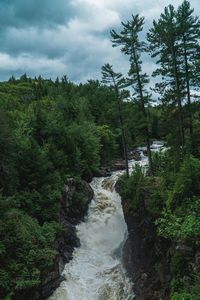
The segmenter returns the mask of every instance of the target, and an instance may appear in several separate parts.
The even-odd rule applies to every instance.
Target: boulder
[[[128,154],[128,158],[129,160],[133,160],[133,159],[137,161],[140,161],[141,159],[140,151],[136,149],[134,150],[129,152]]]
[[[84,180],[78,181],[72,178],[69,178],[64,186],[63,191],[62,205],[63,213],[61,210],[61,214],[65,213],[64,214],[66,219],[74,225],[79,223],[79,222],[84,220],[84,217],[87,212],[88,208],[88,206],[93,197],[93,191],[89,184],[85,181]]]

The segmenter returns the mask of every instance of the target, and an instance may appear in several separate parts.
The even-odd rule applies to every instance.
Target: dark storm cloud
[[[46,56],[50,58],[62,57],[67,50],[63,34],[61,37],[59,26],[65,26],[73,17],[78,16],[80,12],[79,8],[75,7],[70,0],[0,0],[0,52],[8,54],[12,57],[15,57],[25,53],[33,54],[37,56]]]
[[[0,42],[1,46],[0,49],[5,53],[7,53],[13,56],[17,56],[23,53],[31,53],[37,55],[44,54],[50,58],[54,58],[62,56],[66,51],[65,39],[64,34],[62,40],[59,28],[54,28],[50,30],[49,28],[43,29],[36,27],[26,28],[10,28],[5,32],[0,35]]]
[[[0,30],[6,30],[8,27],[23,28],[34,26],[39,27],[47,27],[65,23],[68,20],[76,13],[79,11],[75,10],[73,6],[69,0],[0,0]]]

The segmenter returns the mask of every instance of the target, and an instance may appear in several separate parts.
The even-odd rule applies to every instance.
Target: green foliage
[[[184,257],[181,253],[177,253],[175,252],[171,259],[170,264],[170,270],[172,274],[179,275],[183,275],[187,270],[188,272],[188,261],[191,259],[189,258]]]
[[[11,300],[11,297],[14,296],[14,292],[11,292],[8,294],[7,295],[3,300]]]
[[[160,217],[155,221],[158,226],[158,234],[163,237],[171,240],[175,243],[184,243],[189,244],[194,247],[199,247],[200,233],[200,206],[199,189],[200,163],[199,159],[187,154],[181,163],[179,160],[177,164],[176,152],[171,160],[172,162],[170,166],[169,161],[169,152],[172,156],[173,151],[169,150],[164,154],[158,154],[153,158],[157,160],[153,162],[157,173],[164,178],[160,183],[160,187],[162,191],[162,198],[165,205]],[[172,256],[170,262],[170,268],[173,279],[172,278],[171,287],[172,287],[170,300],[187,299],[199,299],[200,283],[198,266],[191,270],[192,257],[185,257],[180,253],[172,250]],[[177,166],[174,169],[174,160]]]
[[[96,127],[92,123],[85,122],[80,125],[76,124],[70,125],[67,129],[68,150],[70,161],[70,167],[75,169],[73,170],[82,175],[92,175],[92,172],[97,170],[99,166],[100,158],[99,154],[100,148],[100,144],[98,135]]]
[[[200,276],[199,271],[196,271],[193,275],[192,273],[192,278],[188,276],[184,276],[183,278],[179,277],[178,277],[172,281],[171,286],[172,284],[172,290],[170,300],[181,300],[183,299],[190,300],[192,299],[197,300],[199,299],[200,287]]]
[[[182,241],[189,240],[194,243],[198,245],[199,245],[200,229],[200,219],[199,215],[200,211],[199,209],[200,199],[195,197],[193,197],[188,204],[184,204],[185,213],[182,217],[177,214],[174,214],[170,211],[163,211],[162,216],[162,217],[157,220],[156,223],[160,225],[158,231],[160,235],[166,238],[170,238],[180,242]],[[182,215],[183,213],[183,208],[182,206],[181,213]]]
[[[169,194],[169,197],[167,201],[167,207],[172,210],[176,208],[180,205],[185,201],[188,201],[188,199],[192,199],[193,196],[197,194],[198,195],[200,190],[199,186],[200,168],[200,162],[198,159],[191,156],[187,156],[184,160],[180,168],[180,170],[176,176],[176,178],[173,189]]]
[[[98,126],[97,129],[98,136],[100,137],[100,142],[101,146],[100,150],[101,164],[104,165],[108,164],[116,155],[117,153],[117,143],[116,141],[117,135],[112,132],[107,125],[102,125],[104,126]]]
[[[161,212],[165,203],[164,184],[164,182],[160,181],[160,179],[156,177],[150,182],[151,186],[153,184],[149,190],[150,193],[149,198],[149,203],[147,209],[150,214],[155,217],[160,215]]]
[[[144,185],[149,183],[149,179],[145,179],[144,173],[142,169],[139,165],[136,165],[133,170],[132,174],[131,175],[128,179],[123,175],[119,178],[118,183],[120,187],[120,193],[123,199],[125,199],[127,204],[129,208],[132,212],[133,214],[137,214],[137,211],[140,206],[143,206],[143,202],[144,198],[141,192],[141,189]]]
[[[75,191],[73,197],[73,209],[75,209],[79,207],[85,207],[85,206],[88,201],[88,191],[87,187],[84,183],[80,178],[75,178]]]
[[[180,293],[175,292],[171,298],[169,299],[172,300],[191,300],[191,294],[186,292]],[[195,300],[194,297],[193,299]],[[197,298],[195,299],[197,300]]]
[[[162,174],[165,169],[166,166],[167,168],[168,161],[165,160],[167,160],[166,153],[167,152],[156,152],[152,154],[152,158],[153,168],[154,175],[158,176],[162,176],[164,174]]]
[[[56,234],[60,227],[55,223],[46,223],[41,227],[36,220],[26,214],[22,211],[17,209],[7,209],[12,203],[11,199],[10,203],[3,203],[9,201],[5,199],[1,199],[1,215],[0,228],[1,232],[0,257],[1,260],[0,275],[1,297],[6,294],[11,290],[15,291],[27,289],[36,286],[40,283],[40,279],[45,273],[47,268],[52,264],[56,254],[57,253],[49,248],[50,243],[54,240]]]

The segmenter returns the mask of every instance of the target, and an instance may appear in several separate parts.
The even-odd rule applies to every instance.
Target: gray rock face
[[[168,260],[166,253],[170,246],[170,242],[161,238],[157,235],[157,229],[153,218],[146,209],[145,206],[148,206],[149,201],[148,199],[149,195],[147,190],[145,190],[144,201],[137,212],[137,215],[132,213],[130,208],[127,205],[125,199],[122,199],[122,205],[125,219],[128,229],[128,238],[124,246],[123,253],[123,257],[124,265],[128,272],[134,283],[134,290],[136,295],[134,300],[168,300],[170,277],[166,274],[170,274]],[[119,192],[119,186],[117,188]]]

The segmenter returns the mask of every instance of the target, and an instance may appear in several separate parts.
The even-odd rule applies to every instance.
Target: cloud
[[[108,0],[17,0],[0,0],[0,80],[8,79],[12,75],[19,76],[25,72],[30,76],[34,76],[40,74],[44,77],[56,78],[65,74],[73,81],[78,82],[101,77],[101,66],[108,62],[113,65],[113,68],[118,72],[126,73],[129,65],[128,58],[121,53],[119,48],[112,48],[109,31],[112,29],[120,30],[121,21],[127,21],[134,14],[139,13],[146,18],[145,31],[151,26],[153,19],[159,17],[165,6],[171,3],[176,7],[183,1],[179,0],[154,0],[150,1],[144,0]],[[144,58],[144,69],[151,73],[155,66],[147,55]],[[196,13],[200,12],[198,0],[191,0],[191,6],[196,8]],[[145,33],[141,36],[145,37]]]
[[[55,60],[45,58],[45,57],[36,57],[26,54],[22,54],[19,56],[14,58],[8,55],[9,54],[0,53],[0,62],[2,74],[5,74],[6,72],[10,72],[10,74],[21,76],[24,72],[24,70],[33,77],[36,76],[40,75],[42,70],[45,77],[51,77],[51,76],[59,71],[61,73],[59,74],[64,74],[66,67],[62,60],[58,59],[53,59]]]
[[[1,31],[5,30],[10,27],[20,28],[24,28],[34,26],[39,28],[43,27],[47,27],[59,24],[62,24],[71,18],[76,14],[79,14],[79,9],[75,10],[70,0],[27,0],[0,0],[0,29]]]

